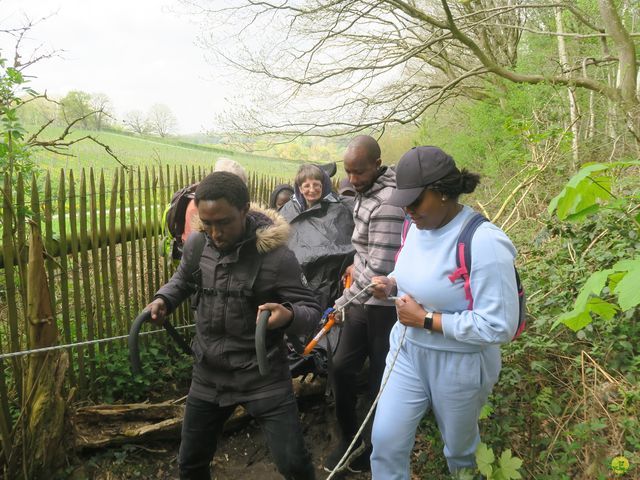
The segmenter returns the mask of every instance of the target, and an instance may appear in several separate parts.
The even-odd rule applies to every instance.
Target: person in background
[[[332,185],[327,173],[316,165],[304,164],[298,170],[294,185],[294,194],[290,201],[283,206],[279,213],[292,226],[288,245],[300,263],[310,288],[316,293],[318,301],[322,309],[332,305],[341,290],[340,280],[345,268],[352,263],[354,248],[351,241],[354,225],[351,208],[344,204],[332,190]]]
[[[477,420],[481,410],[498,378],[501,366],[499,345],[511,340],[518,326],[519,305],[514,266],[515,248],[505,233],[489,222],[482,223],[474,234],[471,246],[470,284],[473,300],[471,308],[465,294],[464,281],[452,281],[449,277],[455,269],[459,232],[474,213],[472,209],[459,203],[459,195],[474,192],[479,180],[478,175],[457,168],[453,159],[438,147],[424,146],[411,149],[399,161],[396,171],[397,189],[386,203],[404,208],[413,221],[394,269],[389,275],[374,277],[374,295],[381,300],[395,294],[398,321],[391,332],[387,369],[391,371],[378,405],[372,432],[373,448],[371,463],[373,478],[379,480],[410,480],[410,456],[417,426],[426,411],[432,409],[444,443],[444,453],[450,471],[458,476],[463,469],[475,467],[475,453],[480,440]],[[390,365],[399,349],[393,370]]]
[[[360,135],[351,140],[345,152],[343,161],[345,171],[356,192],[353,214],[355,226],[351,240],[356,250],[352,271],[352,283],[335,302],[335,308],[341,307],[354,298],[356,293],[370,285],[373,277],[387,274],[393,270],[395,256],[400,246],[401,231],[405,215],[402,209],[386,204],[395,187],[395,172],[390,168],[382,166],[381,151],[377,141],[370,136]],[[348,449],[359,427],[356,411],[357,393],[357,376],[368,356],[369,362],[368,395],[370,401],[374,399],[379,389],[389,344],[389,333],[396,319],[395,307],[392,301],[374,298],[368,293],[358,297],[346,310],[339,344],[333,358],[333,368],[336,415],[340,440],[324,461],[324,470],[333,471]],[[354,472],[369,470],[370,440],[366,434],[347,459],[348,469]]]
[[[231,159],[224,157],[220,157],[216,162],[214,168],[215,172],[223,171],[232,173],[240,177],[245,184],[248,184],[248,177],[245,169],[237,162]]]
[[[338,187],[338,191],[339,197],[343,203],[345,203],[353,211],[355,204],[355,196],[357,192],[355,190],[347,178],[341,180]]]
[[[196,331],[192,344],[195,361],[183,422],[179,460],[180,479],[210,480],[210,465],[224,424],[239,403],[256,419],[263,431],[273,459],[280,473],[288,480],[314,480],[315,474],[309,453],[305,447],[292,385],[284,334],[306,334],[317,327],[321,312],[312,292],[304,285],[301,269],[294,255],[285,245],[289,227],[281,218],[272,219],[263,212],[250,209],[248,188],[239,176],[227,172],[214,172],[201,181],[195,192],[195,201],[203,232],[195,232],[187,239],[180,264],[169,282],[158,290],[153,301],[146,307],[151,313],[152,322],[161,325],[165,317],[191,296],[194,303]],[[266,342],[270,371],[265,375],[260,374],[255,347],[256,318],[262,310],[269,310]]]
[[[182,244],[184,245],[188,237],[193,231],[197,231],[199,225],[199,221],[197,207],[194,200],[191,200],[188,205],[185,212],[185,217],[184,230],[182,236]],[[244,168],[240,164],[233,160],[221,156],[216,162],[214,166],[214,171],[225,171],[237,175],[246,185],[248,180],[247,174]]]
[[[271,193],[269,203],[269,208],[279,211],[291,198],[294,192],[294,188],[288,184],[278,184]]]
[[[344,197],[355,197],[357,192],[356,191],[351,183],[350,183],[348,178],[345,178],[340,181],[338,189],[338,194]]]

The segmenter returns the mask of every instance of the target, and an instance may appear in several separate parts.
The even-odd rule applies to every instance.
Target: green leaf
[[[611,183],[611,178],[597,173],[609,170],[611,164],[591,164],[584,167],[568,181],[563,189],[550,203],[548,210],[551,215],[555,211],[557,216],[562,220],[566,219],[569,215],[573,215],[586,209],[591,208],[595,205],[598,198],[606,199],[611,196],[609,192]]]
[[[581,289],[575,302],[573,309],[575,313],[584,311],[591,296],[600,294],[606,283],[610,274],[614,273],[614,269],[606,269],[592,273]]]
[[[499,463],[500,469],[503,477],[507,480],[513,480],[522,479],[521,474],[518,472],[522,465],[522,460],[516,457],[512,456],[510,448],[500,454]]]
[[[620,281],[625,275],[626,271],[622,272],[617,272],[610,275],[608,281],[608,285],[609,291],[613,292]]]
[[[615,288],[614,292],[618,297],[618,301],[620,308],[624,311],[630,310],[640,304],[640,290],[638,287],[640,284],[640,258],[632,260],[619,262],[615,265],[624,264],[628,269],[626,274],[618,283]]]
[[[620,162],[587,164],[569,180],[563,189],[550,203],[548,209],[549,215],[555,212],[560,220],[581,220],[600,209],[599,201],[606,200],[611,202],[613,198],[611,193],[612,177],[605,173],[609,170],[621,167],[628,167],[640,165],[640,161],[624,161]]]
[[[580,211],[566,216],[565,220],[570,221],[580,221],[588,216],[596,213],[600,209],[600,205],[594,204]]]
[[[592,323],[592,318],[587,311],[577,312],[572,311],[564,314],[559,317],[557,322],[562,323],[574,331],[578,331]]]
[[[495,461],[495,457],[492,449],[488,447],[484,442],[480,442],[476,451],[476,462],[479,470],[481,474],[485,476],[490,478],[493,473],[493,469],[492,465]]]
[[[626,259],[619,261],[613,265],[612,270],[619,272],[628,272],[640,268],[640,257],[632,259]]]
[[[587,307],[590,312],[595,313],[601,317],[605,320],[611,320],[620,309],[615,305],[605,301],[597,297],[593,297],[588,301]]]
[[[491,405],[487,403],[488,404],[483,405],[479,416],[479,420],[488,419],[493,412],[494,411],[492,406]]]

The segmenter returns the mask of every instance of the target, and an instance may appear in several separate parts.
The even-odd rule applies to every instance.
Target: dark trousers
[[[292,391],[285,394],[263,399],[249,401],[241,403],[249,414],[256,419],[264,434],[272,457],[280,473],[288,480],[315,480],[315,474],[310,455],[305,447],[299,421],[296,401]],[[213,458],[224,423],[234,411],[236,405],[221,407],[217,404],[195,398],[190,395],[187,400],[182,429],[182,436],[178,459],[181,480],[210,480],[210,463]]]
[[[369,358],[369,370],[368,389],[369,399],[373,400],[378,393],[385,368],[386,355],[389,349],[389,334],[397,318],[395,306],[372,306],[354,305],[347,309],[338,347],[333,358],[333,367],[335,402],[336,415],[341,436],[343,441],[350,441],[359,428],[356,412],[357,392],[356,378],[367,357]]]

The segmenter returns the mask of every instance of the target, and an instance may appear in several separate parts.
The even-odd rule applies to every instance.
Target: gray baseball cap
[[[416,201],[426,186],[431,184],[458,170],[452,157],[436,146],[419,146],[414,147],[403,155],[396,166],[396,188],[387,202],[394,206],[405,207]]]

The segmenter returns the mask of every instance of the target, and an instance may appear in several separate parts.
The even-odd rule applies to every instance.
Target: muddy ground
[[[68,469],[70,479],[76,480],[91,479],[99,480],[144,479],[165,480],[178,478],[178,472],[176,458],[179,442],[174,441],[135,443],[121,447],[83,453],[75,462],[75,466]],[[224,433],[213,463],[213,478],[219,480],[241,480],[245,479],[276,480],[282,479],[272,463],[260,429],[255,422],[248,420],[232,431]],[[328,474],[321,469],[324,458],[336,443],[334,412],[332,402],[325,399],[324,394],[299,398],[299,408],[306,441],[316,467],[318,480],[326,479]],[[335,477],[357,480],[371,479],[370,474],[350,474]]]

